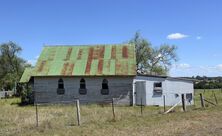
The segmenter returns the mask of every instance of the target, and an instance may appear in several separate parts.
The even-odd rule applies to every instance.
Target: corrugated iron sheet
[[[35,69],[31,68],[26,68],[24,71],[22,76],[19,82],[21,83],[25,83],[29,82],[30,79],[33,74],[33,70]]]
[[[135,50],[135,46],[130,44],[125,44],[123,45],[108,45],[86,46],[45,46],[39,58],[35,68],[35,76],[59,76],[63,75],[74,76],[91,76],[114,75],[136,75],[136,67]]]

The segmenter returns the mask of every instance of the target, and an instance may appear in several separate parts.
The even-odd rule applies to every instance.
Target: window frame
[[[84,78],[81,78],[80,80],[79,93],[81,95],[86,95],[87,93],[86,82]]]
[[[153,85],[153,96],[162,96],[163,95],[162,82],[154,82]]]
[[[61,78],[58,80],[57,93],[58,95],[62,95],[65,94],[64,80]]]
[[[107,79],[103,79],[102,82],[101,94],[104,95],[109,95],[109,87],[108,80]]]

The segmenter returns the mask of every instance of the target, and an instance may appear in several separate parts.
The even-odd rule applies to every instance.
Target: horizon
[[[222,56],[221,52],[222,48],[222,39],[221,41],[222,29],[220,26],[222,23],[222,10],[220,6],[222,2],[196,0],[196,1],[189,0],[185,1],[170,0],[166,1],[161,0],[157,1],[129,1],[125,0],[121,1],[113,0],[101,1],[103,0],[87,1],[73,1],[69,0],[61,1],[30,1],[26,0],[16,1],[8,0],[10,1],[2,1],[0,5],[0,14],[2,21],[0,23],[0,43],[4,43],[9,41],[13,41],[23,48],[23,50],[20,56],[33,65],[35,64],[45,44],[46,45],[84,45],[107,44],[121,44],[130,40],[138,30],[144,38],[151,42],[153,46],[157,47],[165,43],[172,45],[176,45],[178,48],[177,53],[180,60],[172,65],[168,76],[181,77],[203,76],[212,77],[222,76]]]

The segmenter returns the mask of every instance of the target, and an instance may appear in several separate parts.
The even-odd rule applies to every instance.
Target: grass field
[[[103,106],[99,105],[81,105],[81,120],[82,124],[81,126],[77,126],[76,112],[75,105],[61,105],[39,106],[38,110],[39,112],[39,127],[36,127],[35,106],[17,106],[20,101],[18,98],[0,100],[0,135],[23,135],[40,135],[38,136],[47,135],[53,135],[57,136],[64,135],[72,136],[77,135],[104,135],[109,136],[113,135],[117,136],[119,135],[123,136],[128,135],[162,135],[183,135],[187,136],[192,135],[202,136],[207,135],[222,135],[222,92],[218,91],[215,91],[218,101],[218,106],[214,106],[210,104],[206,104],[207,108],[201,110],[200,106],[199,93],[204,91],[199,89],[195,94],[195,106],[191,106],[187,107],[188,112],[182,112],[180,106],[172,113],[165,115],[162,114],[164,108],[160,107],[144,107],[142,116],[140,112],[140,107],[115,107],[116,118],[114,121],[113,119],[111,106],[107,105]],[[212,91],[206,90],[204,94],[205,98],[214,102],[215,102]]]

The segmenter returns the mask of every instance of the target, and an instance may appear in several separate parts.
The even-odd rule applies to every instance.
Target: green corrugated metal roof
[[[29,82],[30,79],[33,73],[33,70],[35,69],[31,68],[26,68],[24,71],[22,76],[19,82],[21,83],[25,83]]]
[[[135,46],[130,44],[123,44],[121,45],[107,45],[85,46],[45,46],[37,62],[35,69],[35,76],[74,76],[87,76],[118,75],[136,75],[136,67],[135,50]]]

